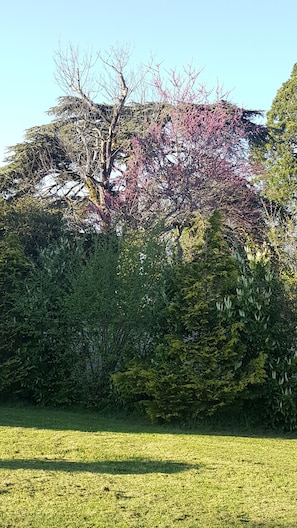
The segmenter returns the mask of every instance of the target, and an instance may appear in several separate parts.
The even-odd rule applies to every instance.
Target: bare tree
[[[80,57],[79,51],[70,46],[66,53],[59,51],[56,56],[57,74],[57,80],[67,94],[63,114],[59,117],[65,120],[65,117],[71,121],[71,135],[64,134],[64,140],[67,144],[67,151],[71,153],[74,169],[87,188],[90,201],[99,209],[103,223],[108,223],[110,205],[108,199],[112,193],[112,172],[117,170],[116,164],[121,152],[121,146],[118,141],[118,136],[123,109],[128,97],[129,92],[125,70],[129,60],[129,53],[127,49],[112,49],[108,56],[104,58],[101,54],[97,54],[95,62],[90,54]],[[93,75],[93,66],[100,61],[103,71],[100,77],[95,79]],[[95,98],[98,94],[103,102],[99,104],[95,103]]]

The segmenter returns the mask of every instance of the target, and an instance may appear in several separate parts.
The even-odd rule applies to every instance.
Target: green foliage
[[[91,200],[97,207],[105,192],[111,200],[115,193],[113,181],[114,171],[110,179],[113,169],[119,165],[123,168],[123,161],[128,158],[131,148],[131,141],[136,134],[142,137],[147,133],[150,123],[160,120],[161,105],[157,103],[150,103],[127,105],[117,108],[117,104],[98,104],[88,99],[80,93],[81,97],[70,95],[60,97],[57,106],[47,112],[54,117],[51,123],[33,127],[27,130],[23,142],[10,147],[6,165],[0,168],[0,195],[13,201],[28,197],[32,198],[39,196],[50,206],[54,204],[60,208],[69,222],[78,227],[88,214],[86,212]],[[116,120],[114,112],[119,112]]]
[[[29,196],[25,196],[18,200],[8,201],[0,198],[0,239],[9,233],[13,233],[17,236],[27,258],[31,260],[35,261],[41,248],[45,248],[52,242],[60,237],[66,229],[66,225],[63,221],[61,211],[57,208],[48,206],[39,199]]]
[[[292,431],[297,429],[297,353],[295,349],[289,349],[284,352],[277,358],[272,358],[269,365],[270,375],[269,383],[267,383],[264,400],[266,405],[266,419],[270,425],[279,430]]]
[[[59,303],[62,302],[64,285],[60,282],[64,280],[57,262],[53,262],[52,274],[49,279],[49,259],[46,255],[60,239],[62,232],[66,233],[60,212],[47,208],[37,199],[27,197],[12,202],[4,200],[0,202],[1,212],[0,220],[1,242],[1,283],[3,292],[1,296],[1,310],[3,314],[1,326],[1,356],[7,360],[2,366],[2,386],[0,390],[2,397],[15,396],[22,398],[30,398],[43,403],[50,401],[39,387],[49,382],[54,361],[48,358],[47,363],[42,359],[44,355],[43,346],[47,350],[51,347],[55,348],[57,342],[61,347],[67,332],[59,327]],[[58,392],[54,387],[55,397],[59,400]],[[54,322],[49,322],[55,311]],[[55,374],[56,378],[63,376],[63,368],[59,376]],[[55,339],[50,337],[55,333]],[[46,273],[44,267],[48,268]]]
[[[266,416],[269,424],[278,429],[291,430],[297,430],[297,356],[296,343],[297,315],[296,308],[297,304],[296,287],[296,277],[292,276],[281,275],[278,284],[278,290],[275,289],[276,294],[273,299],[274,305],[272,312],[274,315],[274,327],[271,331],[273,342],[273,346],[269,355],[269,361],[267,366],[268,378],[264,393],[266,408]]]
[[[71,291],[67,297],[66,308],[71,321],[72,333],[72,345],[77,352],[76,368],[77,372],[77,381],[81,388],[84,400],[91,406],[99,406],[108,399],[111,390],[110,375],[122,368],[125,362],[133,357],[144,358],[149,353],[155,317],[160,300],[162,288],[161,279],[165,262],[164,250],[155,236],[132,232],[120,238],[115,235],[94,235],[88,253],[71,277]]]
[[[1,366],[0,397],[17,397],[44,404],[70,404],[78,402],[88,406],[100,408],[110,405],[123,405],[128,409],[138,408],[154,421],[192,421],[213,414],[224,406],[235,409],[253,407],[267,425],[290,430],[296,428],[296,404],[297,398],[296,375],[296,285],[295,258],[293,249],[282,259],[286,244],[278,247],[278,260],[273,261],[271,252],[250,242],[246,248],[232,254],[223,236],[220,213],[213,214],[208,224],[198,215],[179,239],[178,260],[166,244],[161,232],[126,231],[120,237],[113,233],[71,233],[66,230],[60,215],[43,209],[37,202],[2,203],[0,254]]]
[[[217,409],[233,400],[238,391],[242,390],[245,385],[246,381],[236,379],[236,369],[234,362],[238,354],[234,351],[238,344],[240,348],[237,329],[234,324],[227,338],[224,329],[204,336],[199,335],[199,341],[190,344],[169,335],[158,348],[158,353],[153,367],[132,366],[125,372],[116,374],[113,380],[128,404],[135,402],[145,409],[152,422],[164,421],[169,422],[173,421],[186,422],[213,414]]]
[[[152,421],[163,420],[188,420],[214,413],[218,408],[231,402],[245,389],[251,384],[258,383],[263,380],[265,374],[263,369],[264,357],[261,353],[243,366],[243,362],[246,354],[246,345],[241,338],[242,322],[231,319],[227,311],[217,308],[223,303],[228,308],[235,297],[238,273],[236,260],[232,257],[222,234],[220,213],[215,212],[211,218],[209,227],[205,233],[203,243],[199,240],[198,245],[194,243],[197,224],[190,229],[193,243],[186,261],[172,268],[171,298],[168,303],[167,312],[168,329],[157,349],[151,365],[134,365],[127,370],[114,376],[115,384],[125,399],[131,400],[131,395],[135,396],[135,400],[141,400]]]
[[[79,97],[64,96],[52,111],[54,123],[28,130],[24,143],[15,146],[6,166],[0,169],[2,198],[0,202],[0,396],[6,398],[12,395],[44,404],[70,404],[78,402],[97,408],[116,403],[129,409],[138,407],[154,421],[193,421],[226,408],[238,411],[253,408],[265,424],[288,430],[297,429],[297,362],[296,339],[297,324],[296,187],[297,163],[297,63],[289,80],[278,91],[267,117],[268,132],[252,123],[253,113],[244,111],[237,126],[247,131],[245,138],[251,142],[254,161],[259,162],[261,188],[268,220],[267,235],[270,250],[263,243],[256,247],[252,241],[234,251],[241,237],[233,238],[232,253],[227,245],[221,214],[216,212],[206,221],[218,198],[221,183],[225,186],[225,177],[210,187],[211,199],[203,186],[195,206],[203,208],[187,229],[188,214],[194,203],[192,199],[183,222],[178,221],[176,206],[180,196],[180,175],[192,163],[196,172],[198,157],[182,158],[176,175],[167,151],[164,164],[168,164],[168,184],[173,195],[174,220],[177,236],[170,246],[164,229],[146,232],[143,225],[151,225],[152,215],[158,220],[159,187],[141,219],[137,215],[148,195],[137,196],[139,177],[160,159],[158,148],[140,162],[135,142],[136,164],[135,183],[119,184],[126,197],[120,196],[113,169],[129,160],[134,135],[145,145],[150,136],[152,122],[161,127],[170,119],[169,106],[152,103],[126,105],[114,106],[96,104],[78,90]],[[89,198],[96,206],[97,222],[103,228],[100,234],[83,224],[82,209]],[[230,196],[221,197],[217,206],[237,203],[238,191],[228,176]],[[232,128],[235,144],[227,142],[228,164],[233,146],[235,158],[239,139]],[[243,211],[260,219],[258,204],[253,214],[252,200],[246,209],[240,195]],[[112,232],[113,221],[122,229],[121,237]],[[214,124],[211,107],[198,107],[211,116],[210,125]],[[84,213],[90,222],[96,209],[86,209]],[[47,195],[46,205],[35,198],[40,193]],[[212,174],[213,164],[207,163],[205,175]],[[183,126],[191,128],[191,120],[186,120]],[[221,140],[219,136],[219,158],[221,162]],[[269,200],[273,215],[268,216]],[[139,228],[129,231],[127,225]]]
[[[60,181],[65,181],[65,173],[70,162],[61,139],[58,133],[58,129],[55,124],[51,123],[50,124],[34,127],[26,131],[25,137],[25,141],[16,145],[11,149],[11,154],[7,157],[8,164],[0,168],[0,192],[7,197],[21,197],[25,195],[32,196],[36,195],[36,191],[38,186],[46,175],[52,170],[54,172],[55,168],[59,168],[61,175]]]
[[[76,255],[72,253],[73,246],[67,236],[50,244],[47,248],[40,249],[38,263],[33,265],[30,273],[26,278],[20,291],[21,295],[17,306],[18,312],[19,327],[22,338],[19,354],[23,365],[27,367],[28,374],[22,385],[22,396],[42,404],[62,404],[74,402],[76,392],[74,380],[71,375],[73,360],[69,346],[69,342],[71,335],[71,329],[67,322],[67,313],[65,313],[65,297],[69,287],[69,282]]]
[[[11,373],[18,396],[42,404],[67,404],[79,402],[89,406],[102,407],[110,401],[111,389],[110,376],[132,357],[142,358],[148,355],[153,337],[156,317],[162,295],[162,277],[166,261],[164,248],[157,234],[126,233],[122,238],[112,233],[103,234],[93,233],[72,234],[64,230],[64,234],[52,240],[41,238],[27,273],[17,284],[14,290],[13,313],[5,312],[10,326],[14,327],[18,342],[17,354],[8,356],[9,363],[3,373],[3,379],[9,378]],[[19,261],[19,254],[10,252],[14,271]],[[11,350],[15,341],[7,334],[6,346]],[[12,265],[6,265],[6,272],[12,276]],[[17,363],[23,375],[21,380],[16,370]],[[20,244],[17,248],[21,256],[22,250]]]
[[[269,132],[265,143],[254,150],[255,158],[263,165],[264,171],[261,176],[264,186],[263,191],[265,196],[271,200],[289,208],[292,211],[296,212],[297,184],[296,176],[297,174],[297,152],[296,154],[297,141],[297,64],[295,64],[290,77],[279,89],[273,101],[271,109],[267,114],[267,125]]]
[[[69,345],[73,349],[76,359],[74,369],[74,374],[83,396],[84,401],[93,406],[100,406],[107,397],[110,390],[109,376],[114,370],[129,343],[130,329],[128,322],[120,308],[120,283],[117,269],[118,265],[119,253],[118,241],[116,235],[94,235],[91,239],[85,255],[79,245],[80,260],[70,279],[71,287],[66,299],[66,310],[69,316],[69,323],[72,329],[72,336]]]
[[[17,312],[16,306],[20,288],[29,268],[29,264],[25,256],[17,236],[13,234],[9,234],[0,241],[0,395],[7,396],[17,389],[19,383],[26,374],[25,370],[18,358],[18,352],[21,345],[16,316]]]
[[[236,296],[234,300],[234,305],[230,309],[230,316],[241,322],[241,338],[246,346],[246,353],[243,359],[243,366],[245,367],[251,362],[257,362],[262,365],[262,375],[257,382],[261,382],[265,378],[264,367],[266,360],[271,353],[273,338],[271,335],[271,329],[274,323],[271,319],[273,286],[275,285],[268,251],[265,247],[260,248],[251,243],[244,248],[244,252],[237,252],[236,257],[238,264],[238,275],[236,291]]]
[[[265,383],[249,389],[248,393],[243,396],[248,400],[255,400],[253,405],[258,414],[262,414],[263,419],[268,425],[289,430],[296,427],[296,406],[297,402],[296,385],[296,367],[295,354],[296,318],[293,312],[293,307],[287,295],[282,277],[272,260],[271,254],[267,248],[258,248],[251,245],[245,249],[245,256],[237,255],[240,271],[237,292],[237,303],[239,318],[243,324],[242,331],[242,338],[247,346],[247,351],[244,361],[260,360],[261,355],[266,361],[262,363],[265,371]]]
[[[255,159],[262,164],[263,170],[260,176],[264,196],[272,202],[272,206],[266,208],[268,228],[267,232],[270,244],[274,252],[277,272],[271,284],[270,320],[267,329],[267,339],[270,345],[266,367],[268,377],[263,392],[265,396],[263,406],[266,410],[266,418],[276,426],[291,429],[297,427],[296,354],[296,330],[297,326],[296,309],[296,245],[297,147],[297,66],[295,63],[290,77],[279,89],[267,115],[267,123],[269,134],[265,143],[259,148],[254,149]]]

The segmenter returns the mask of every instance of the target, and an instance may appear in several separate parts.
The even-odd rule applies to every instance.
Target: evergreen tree
[[[258,361],[248,362],[245,368],[241,367],[247,350],[241,338],[242,324],[230,317],[228,311],[232,306],[232,299],[235,298],[238,273],[236,261],[232,255],[223,236],[221,215],[216,211],[211,217],[209,226],[201,243],[199,240],[201,223],[192,226],[190,235],[195,241],[183,262],[173,267],[168,306],[163,316],[166,323],[163,336],[150,365],[142,365],[135,363],[126,371],[114,376],[114,380],[124,399],[142,401],[147,413],[153,421],[162,420],[168,421],[193,419],[212,414],[219,408],[233,401],[250,384],[257,383],[265,377],[262,355]],[[220,309],[222,302],[227,310]]]
[[[66,235],[48,244],[46,248],[40,248],[36,261],[32,263],[31,269],[18,289],[18,295],[15,303],[16,319],[21,340],[18,353],[22,366],[26,369],[27,375],[23,381],[20,397],[40,404],[68,404],[73,402],[77,393],[75,382],[72,377],[73,363],[75,359],[70,346],[72,328],[68,323],[68,315],[65,309],[65,295],[69,292],[71,275],[78,264],[78,260],[73,241]]]
[[[20,389],[20,385],[27,373],[19,357],[19,351],[22,344],[20,334],[17,317],[17,307],[19,293],[22,282],[29,268],[29,264],[17,237],[13,234],[9,234],[4,239],[0,241],[0,393],[1,397],[7,397]]]
[[[256,159],[262,163],[264,168],[264,174],[262,174],[264,189],[263,187],[264,194],[267,198],[287,208],[292,212],[296,212],[297,186],[297,62],[293,68],[290,78],[280,87],[273,101],[271,109],[267,114],[267,125],[269,133],[264,143],[254,150]]]
[[[61,210],[50,205],[35,197],[25,196],[13,201],[5,200],[0,198],[0,239],[10,234],[14,233],[17,237],[22,247],[27,258],[31,261],[36,261],[41,248],[44,248],[54,241],[59,239],[67,230],[67,226],[63,220]]]

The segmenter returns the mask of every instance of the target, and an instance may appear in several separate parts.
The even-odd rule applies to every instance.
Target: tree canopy
[[[24,142],[11,148],[6,167],[0,168],[0,397],[53,405],[81,404],[95,408],[139,409],[155,421],[195,421],[227,409],[230,413],[251,414],[266,424],[291,430],[297,427],[296,339],[297,335],[296,168],[296,64],[290,79],[281,87],[268,114],[267,126],[256,124],[261,112],[240,108],[219,91],[211,94],[200,84],[199,71],[187,67],[181,74],[173,70],[165,75],[160,66],[148,65],[137,78],[127,70],[129,55],[126,49],[113,49],[108,56],[97,55],[95,62],[72,48],[57,54],[57,77],[64,93],[50,111],[51,123],[28,129]],[[271,204],[272,218],[267,214]]]
[[[132,101],[135,86],[126,72],[128,57],[125,51],[114,51],[107,59],[99,57],[106,76],[97,83],[97,91],[92,90],[90,65],[71,49],[69,55],[60,53],[58,60],[59,80],[68,94],[59,98],[58,105],[49,110],[54,120],[49,124],[28,129],[24,143],[12,147],[7,166],[0,170],[2,195],[11,200],[26,194],[47,196],[47,200],[60,202],[72,223],[80,223],[84,217],[96,221],[103,230],[115,225],[148,226],[162,220],[169,229],[182,227],[197,210],[208,216],[216,209],[221,209],[230,228],[249,232],[259,228],[261,215],[256,190],[250,186],[252,168],[248,161],[248,146],[250,142],[258,142],[265,130],[253,120],[260,112],[239,108],[217,95],[215,101],[209,101],[209,95],[199,83],[199,72],[191,69],[181,75],[171,71],[167,85],[158,69],[148,71],[153,75],[144,85],[144,92],[153,84],[154,101]],[[100,103],[94,97],[94,93],[103,98]]]
[[[297,64],[295,64],[290,77],[279,89],[273,101],[271,108],[267,114],[267,127],[268,133],[264,142],[259,146],[255,150],[257,158],[263,167],[261,177],[264,195],[269,199],[287,208],[287,211],[296,212],[297,184]]]

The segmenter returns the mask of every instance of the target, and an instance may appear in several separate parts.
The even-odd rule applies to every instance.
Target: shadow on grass
[[[200,423],[200,427],[190,428],[166,425],[161,425],[155,426],[148,423],[144,420],[122,415],[109,416],[94,412],[85,411],[81,409],[61,410],[50,408],[46,408],[26,406],[23,407],[0,405],[0,426],[43,429],[54,430],[90,432],[100,433],[104,432],[127,433],[168,434],[191,434],[219,436],[251,437],[260,438],[276,438],[297,439],[297,432],[291,433],[277,433],[274,431],[260,431],[250,427],[239,424],[230,426],[217,424],[217,426]]]
[[[68,472],[84,472],[108,474],[143,474],[156,473],[171,474],[193,469],[201,469],[200,465],[189,464],[172,461],[162,461],[138,458],[134,458],[120,461],[114,461],[110,460],[89,462],[74,462],[61,460],[35,459],[16,459],[0,460],[0,469],[17,470],[53,471]]]

